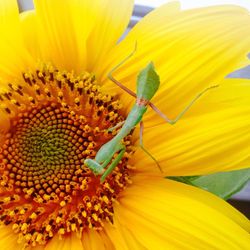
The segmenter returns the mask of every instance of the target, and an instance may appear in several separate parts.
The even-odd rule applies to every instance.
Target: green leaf
[[[201,176],[175,176],[173,177],[168,177],[166,178],[170,179],[180,182],[188,184],[193,185],[192,182],[194,180],[200,177]]]
[[[219,173],[203,176],[193,176],[187,177],[189,176],[181,177],[168,177],[171,179],[191,185],[195,186],[208,191],[224,199],[228,199],[234,194],[240,191],[247,183],[250,179],[250,169],[244,169],[242,170]]]

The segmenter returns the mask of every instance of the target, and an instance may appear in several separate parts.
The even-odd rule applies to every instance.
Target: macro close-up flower
[[[178,2],[172,2],[164,5],[148,14],[122,39],[121,38],[128,25],[134,4],[131,0],[63,0],[34,0],[34,10],[19,13],[17,2],[13,0],[0,0],[0,227],[0,250],[37,249],[56,250],[109,249],[250,249],[250,223],[248,219],[225,201],[203,190],[164,177],[169,176],[190,176],[242,169],[250,166],[249,150],[250,132],[250,80],[224,78],[230,73],[249,64],[247,55],[250,51],[250,14],[246,9],[231,5],[182,10]],[[108,129],[124,121],[136,99],[108,78],[109,72],[129,55],[127,60],[113,73],[114,78],[135,93],[137,75],[151,60],[160,78],[160,87],[151,102],[169,118],[174,119],[200,93],[211,86],[215,86],[202,95],[176,124],[170,125],[149,107],[143,118],[144,123],[143,144],[160,166],[163,172],[158,169],[156,162],[139,147],[139,128],[135,128],[123,141],[126,151],[119,163],[103,182],[84,163],[87,158],[93,159],[101,146],[112,139],[119,129],[112,131]]]

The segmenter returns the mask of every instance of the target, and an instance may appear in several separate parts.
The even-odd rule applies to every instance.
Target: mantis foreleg
[[[107,157],[107,158],[101,165],[103,169],[107,166],[113,157],[113,156],[111,153],[109,157]]]
[[[99,175],[104,173],[104,169],[101,164],[100,164],[96,161],[92,159],[88,159],[90,158],[86,159],[85,158],[85,163],[88,167],[95,175]]]
[[[116,129],[121,127],[125,122],[126,121],[121,121],[123,122],[120,122],[116,125],[113,127],[112,127],[107,130],[109,132],[111,132]]]
[[[163,172],[161,167],[160,165],[152,154],[146,149],[145,148],[143,144],[143,137],[144,125],[142,120],[140,123],[140,137],[139,142],[140,140],[140,146],[141,148],[149,157],[153,159],[157,165],[160,171]]]
[[[94,159],[87,159],[85,160],[85,164],[90,168],[95,175],[103,174],[105,172],[105,168],[109,163],[112,159],[113,158],[113,154],[108,154],[108,155],[105,160],[105,161],[101,162],[103,161],[98,160],[98,156],[97,155],[97,159],[93,160]]]
[[[121,147],[120,151],[118,155],[113,161],[107,169],[103,174],[101,177],[101,183],[103,183],[108,175],[109,175],[118,164],[119,162],[122,158],[126,150],[125,146],[121,145]]]

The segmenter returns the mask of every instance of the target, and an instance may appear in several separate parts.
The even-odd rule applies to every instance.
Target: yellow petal
[[[123,226],[120,222],[119,217],[118,219],[115,213],[115,219],[113,225],[105,225],[105,230],[107,234],[112,241],[115,249],[131,250],[129,249],[138,250],[145,250],[148,248],[146,248],[138,241],[135,233],[130,231],[130,229],[126,227]]]
[[[4,0],[0,0],[0,23],[1,37],[4,36],[2,37],[8,36],[9,38],[14,37],[15,37],[18,32],[20,32],[20,30],[18,30],[19,20],[18,8],[17,1],[13,0],[6,1]]]
[[[137,176],[134,180],[133,185],[125,191],[125,193],[120,201],[120,205],[116,209],[116,220],[124,227],[132,232],[138,241],[148,249],[245,249],[249,246],[250,240],[248,232],[250,229],[250,224],[248,220],[236,210],[230,206],[224,201],[206,192],[190,186],[161,178],[155,178],[144,176]]]
[[[249,115],[250,111],[249,103],[250,97],[250,80],[227,79],[216,89],[212,90],[195,103],[182,119],[181,119],[173,126],[166,123],[158,126],[145,128],[144,136],[143,137],[145,146],[156,159],[164,170],[165,174],[169,176],[174,175],[201,175],[216,172],[250,167],[250,143],[250,119]],[[142,151],[138,150],[133,158],[134,163],[140,168],[158,171],[153,161],[147,156]]]
[[[97,13],[97,18],[94,26],[89,36],[87,41],[88,61],[87,69],[91,72],[98,73],[98,69],[102,66],[106,59],[109,55],[111,48],[115,46],[128,24],[132,13],[134,2],[133,0],[119,0],[121,1],[113,0],[103,0]]]
[[[80,71],[85,67],[86,61],[86,46],[85,46],[87,38],[93,26],[98,13],[94,13],[94,8],[99,5],[97,1],[89,1],[67,0],[63,1],[57,0],[52,1],[46,0],[34,0],[37,21],[34,25],[34,29],[29,32],[36,32],[39,40],[41,55],[41,59],[44,61],[49,61],[55,64],[59,68],[70,70]]]
[[[98,66],[98,62],[101,63],[112,46],[114,46],[124,30],[129,20],[132,11],[133,1],[110,1],[106,0],[100,1],[95,0],[89,1],[68,0],[64,1],[57,0],[53,1],[45,0],[46,1],[35,0],[35,6],[38,26],[36,28],[39,41],[42,59],[46,61],[52,61],[57,67],[71,70],[73,69],[79,72],[85,69],[92,70]],[[29,23],[30,27],[35,26],[35,24]],[[34,32],[34,29],[29,31],[30,33]],[[27,34],[28,37],[33,35]]]
[[[18,238],[17,234],[14,234],[12,229],[11,226],[1,226],[0,231],[0,244],[1,250],[21,250],[23,249],[23,245],[17,243]]]
[[[84,250],[83,245],[82,247],[81,239],[74,233],[71,234],[66,236],[61,239],[60,239],[58,235],[55,235],[47,245],[46,244],[45,250],[58,250],[56,249],[65,250]]]
[[[102,250],[107,250],[105,249],[111,250],[115,250],[114,246],[111,240],[106,234],[103,230],[99,232],[95,230],[87,230],[89,231],[84,231],[83,234],[82,242],[84,249],[89,250],[95,249]]]
[[[28,53],[24,48],[22,41],[20,25],[17,1],[13,0],[6,1],[2,0],[0,2],[0,31],[1,35],[0,44],[0,55],[1,53],[0,62],[0,75],[1,85],[6,83],[4,82],[2,83],[3,80],[7,82],[8,80],[12,80],[18,77],[20,73],[24,68],[29,65],[33,63]]]
[[[136,77],[139,71],[143,68],[151,61],[155,63],[157,72],[159,73],[161,81],[160,87],[153,101],[160,109],[171,117],[173,117],[198,93],[207,87],[216,83],[238,67],[249,51],[250,37],[246,35],[250,29],[250,15],[246,10],[235,6],[226,6],[212,7],[183,11],[178,12],[174,3],[158,8],[150,15],[141,21],[111,54],[107,62],[103,67],[103,80],[108,91],[115,90],[123,93],[123,100],[128,106],[130,99],[128,94],[116,87],[114,83],[105,80],[108,71],[125,57],[130,54],[136,41],[138,45],[137,51],[114,75],[118,80],[129,88],[134,90],[136,83]]]
[[[21,13],[20,16],[22,35],[24,42],[25,47],[33,57],[36,61],[37,60],[40,58],[41,54],[39,44],[39,40],[38,35],[36,31],[37,27],[37,20],[35,10],[30,10]]]

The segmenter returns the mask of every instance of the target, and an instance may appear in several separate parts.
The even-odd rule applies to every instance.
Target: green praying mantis
[[[144,148],[142,137],[144,128],[142,119],[149,106],[169,124],[173,125],[182,118],[184,114],[188,111],[195,101],[199,99],[204,93],[213,88],[218,87],[218,84],[207,88],[198,94],[184,109],[175,119],[171,120],[157,109],[155,105],[150,101],[156,93],[160,84],[160,80],[158,75],[155,70],[154,64],[151,61],[139,74],[137,80],[137,89],[136,94],[132,91],[123,85],[112,76],[112,73],[126,61],[135,52],[133,52],[114,68],[111,71],[108,76],[111,81],[112,81],[132,96],[136,98],[136,101],[124,122],[118,123],[115,127],[108,129],[111,130],[121,127],[120,131],[109,141],[102,146],[97,153],[94,160],[89,158],[84,161],[85,165],[96,175],[101,175],[100,180],[102,184],[108,176],[118,164],[122,158],[126,150],[125,146],[122,142],[125,137],[140,123],[140,138],[139,140],[141,149],[154,160],[161,172],[162,171],[160,166],[156,159]],[[113,160],[113,156],[117,153],[119,154]]]

